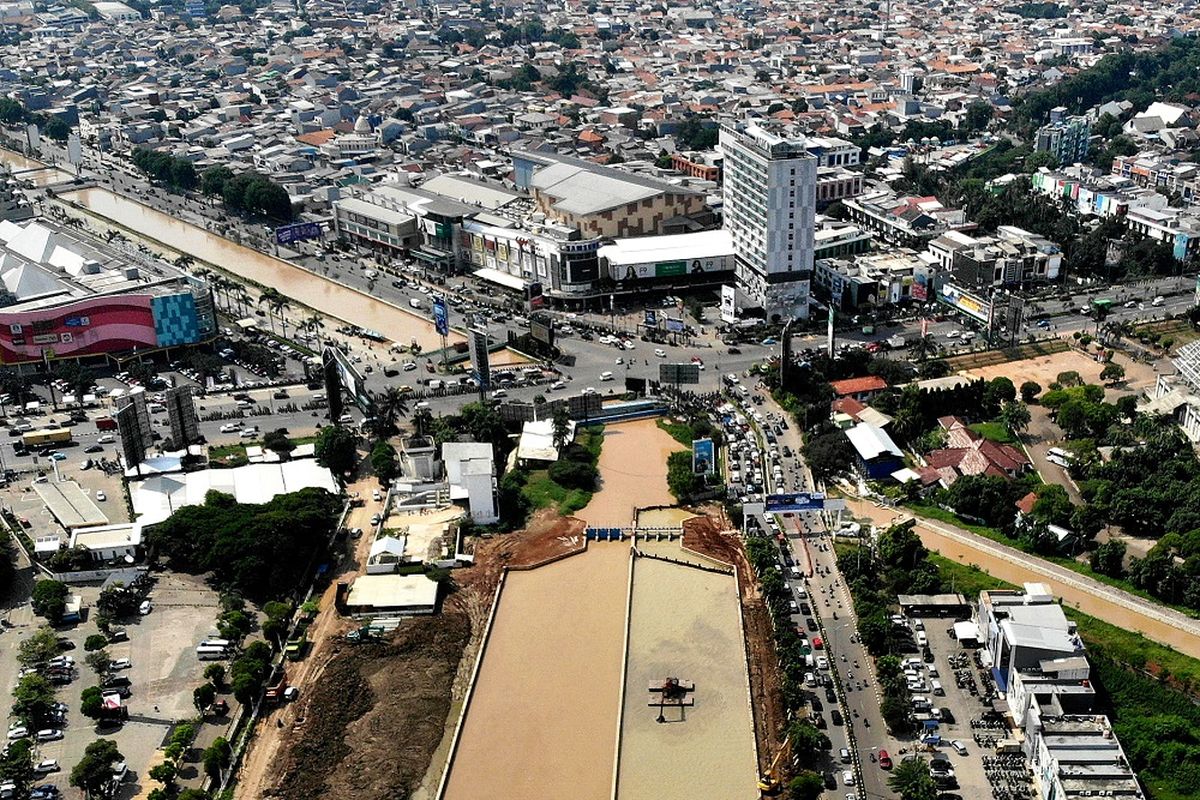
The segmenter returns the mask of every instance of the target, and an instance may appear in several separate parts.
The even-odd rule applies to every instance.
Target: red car
[[[878,756],[878,761],[882,769],[891,769],[893,765],[892,760],[886,750],[880,750]]]
[[[823,641],[821,637],[817,636],[812,638],[812,645],[815,649],[819,650],[823,648]]]

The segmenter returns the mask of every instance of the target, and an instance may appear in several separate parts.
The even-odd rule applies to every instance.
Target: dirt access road
[[[860,500],[850,500],[850,506],[857,518],[870,518],[876,525],[885,526],[916,518],[916,531],[928,548],[947,558],[977,567],[1000,580],[1019,585],[1030,581],[1046,583],[1065,602],[1083,612],[1122,628],[1136,632],[1190,656],[1200,658],[1200,622],[1177,612],[1005,545],[945,523],[914,516],[900,509],[882,508]]]
[[[300,687],[301,697],[297,702],[263,714],[258,722],[251,744],[242,764],[237,781],[239,797],[254,798],[271,796],[281,776],[279,771],[283,752],[291,742],[296,721],[305,716],[310,700],[309,690],[328,664],[335,638],[350,628],[350,623],[339,616],[334,606],[337,583],[354,579],[365,564],[370,547],[370,537],[365,535],[356,542],[353,553],[338,565],[338,572],[320,598],[320,610],[316,619],[309,629],[310,652],[304,660],[288,665],[288,675],[290,684]],[[370,530],[370,515],[380,511],[383,504],[370,500],[371,491],[379,486],[374,477],[360,479],[347,487],[348,493],[358,492],[366,501],[363,507],[351,509],[346,522],[346,527]]]

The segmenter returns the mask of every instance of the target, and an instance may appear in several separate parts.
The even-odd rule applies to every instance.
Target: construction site
[[[740,539],[718,512],[706,515],[674,508],[665,481],[666,454],[679,446],[649,420],[608,428],[600,461],[601,486],[576,519],[539,511],[522,531],[476,540],[473,565],[455,570],[437,614],[405,619],[392,631],[357,634],[360,623],[337,614],[332,587],[322,599],[311,652],[298,667],[292,683],[303,687],[298,700],[265,714],[239,776],[239,796],[354,798],[520,798],[565,796],[610,800],[647,797],[729,798],[757,796],[756,778],[781,739],[780,688],[767,609],[755,591]],[[349,574],[366,562],[366,545],[360,544]]]

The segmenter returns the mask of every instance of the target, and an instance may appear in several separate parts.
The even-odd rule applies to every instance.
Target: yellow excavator
[[[761,775],[758,781],[758,788],[764,796],[772,796],[778,794],[782,787],[778,769],[781,759],[790,746],[790,734],[780,746],[765,774]]]

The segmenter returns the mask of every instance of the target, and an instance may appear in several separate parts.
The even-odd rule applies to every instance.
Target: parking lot
[[[129,659],[131,666],[114,674],[129,678],[131,695],[125,700],[130,719],[119,727],[99,727],[78,712],[81,690],[99,683],[96,675],[85,663],[84,640],[98,631],[93,612],[82,624],[61,627],[57,632],[67,643],[65,654],[75,660],[75,678],[59,688],[57,699],[68,707],[61,739],[37,744],[35,760],[57,759],[61,770],[37,779],[36,784],[54,784],[69,798],[80,794],[68,786],[70,771],[81,758],[87,745],[101,736],[116,741],[130,771],[120,796],[126,799],[137,795],[148,781],[145,773],[154,753],[175,723],[196,717],[191,691],[203,682],[203,666],[195,656],[194,645],[211,633],[218,610],[217,596],[197,577],[162,573],[150,593],[151,613],[117,622],[127,631],[128,640],[107,646],[112,659]],[[15,625],[0,639],[0,676],[9,695],[17,681],[19,666],[16,659],[19,642],[42,624],[27,603],[11,611],[8,618]],[[73,587],[91,610],[99,595],[99,585]]]
[[[951,634],[954,619],[944,616],[911,618],[907,622],[915,631],[923,629],[933,661],[929,662],[915,654],[908,664],[915,667],[910,674],[915,673],[923,691],[916,691],[917,683],[911,683],[914,697],[927,697],[934,708],[948,709],[953,721],[941,720],[935,729],[942,741],[927,754],[936,759],[949,761],[958,786],[947,785],[942,788],[966,798],[984,798],[995,796],[985,770],[985,760],[991,766],[996,757],[995,742],[1007,738],[1004,729],[994,727],[984,728],[981,722],[991,711],[991,701],[987,697],[994,687],[986,670],[980,667],[975,658],[977,648],[964,648]],[[933,681],[937,681],[944,694],[933,693]],[[961,753],[951,745],[951,741],[959,741],[965,753]]]

